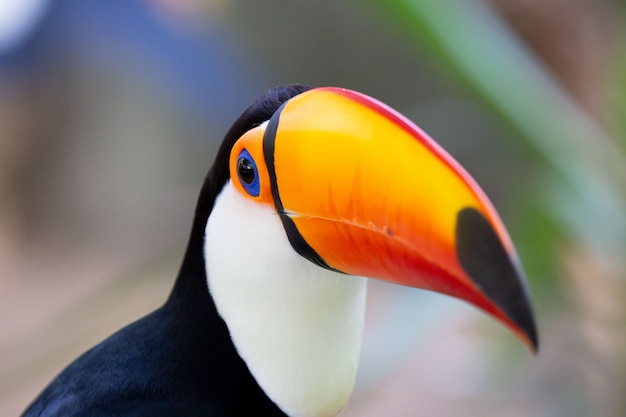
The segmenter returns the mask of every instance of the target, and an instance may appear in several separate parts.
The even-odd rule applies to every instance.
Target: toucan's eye
[[[237,165],[237,175],[243,187],[249,195],[256,197],[260,192],[260,185],[257,168],[253,158],[246,149],[243,149],[238,156]]]

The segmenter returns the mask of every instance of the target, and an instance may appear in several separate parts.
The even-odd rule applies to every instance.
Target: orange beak
[[[268,180],[267,200],[275,206],[294,249],[303,256],[321,266],[347,274],[370,277],[447,294],[466,301],[499,319],[535,351],[538,341],[522,269],[512,243],[497,213],[483,192],[465,170],[437,144],[406,118],[380,102],[356,92],[334,88],[318,88],[303,93],[286,102],[274,115],[263,131],[255,132],[249,140],[262,140],[262,152],[266,167],[260,174],[262,182]]]

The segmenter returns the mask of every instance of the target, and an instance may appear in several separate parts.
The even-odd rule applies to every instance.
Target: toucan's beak
[[[538,344],[534,321],[525,286],[524,276],[514,247],[498,215],[483,192],[465,170],[428,136],[406,118],[380,102],[356,92],[334,88],[318,88],[303,93],[286,102],[263,129],[251,136],[262,136],[265,169],[260,172],[261,182],[268,181],[272,202],[280,215],[292,245],[300,254],[324,267],[348,274],[380,279],[404,285],[432,290],[465,300],[501,320],[535,351]]]

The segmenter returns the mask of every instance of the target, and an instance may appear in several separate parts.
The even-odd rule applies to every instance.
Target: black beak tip
[[[538,352],[538,337],[534,319],[525,284],[524,274],[519,266],[513,261],[505,249],[492,226],[482,213],[473,208],[464,208],[457,214],[456,235],[456,248],[457,256],[461,265],[483,294],[493,302],[525,335],[534,353]]]

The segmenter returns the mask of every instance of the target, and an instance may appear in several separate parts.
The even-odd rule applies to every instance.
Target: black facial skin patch
[[[276,209],[282,222],[289,241],[294,250],[306,259],[323,268],[337,272],[342,272],[330,266],[329,266],[325,260],[308,244],[297,228],[296,224],[284,211],[278,188],[275,167],[274,153],[276,136],[281,112],[287,103],[286,102],[274,113],[268,123],[263,139],[263,146],[264,156],[269,175],[272,194]]]

